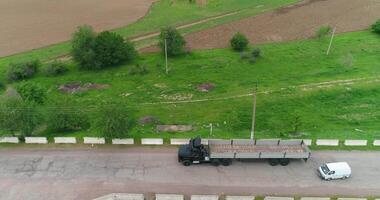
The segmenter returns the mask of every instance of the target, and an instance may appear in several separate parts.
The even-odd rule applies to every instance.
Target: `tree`
[[[72,53],[74,60],[78,62],[80,67],[84,69],[99,69],[123,63],[131,60],[136,57],[137,53],[134,46],[131,42],[124,40],[124,38],[118,34],[107,31],[105,31],[97,35],[90,26],[82,26],[73,34],[72,45]]]
[[[96,123],[96,125],[99,130],[103,134],[105,138],[121,138],[125,137],[129,130],[132,126],[134,121],[133,120],[131,115],[130,112],[121,105],[106,105],[101,108],[100,115]]]
[[[54,61],[50,63],[49,63],[45,69],[44,71],[47,76],[56,76],[61,75],[68,71],[68,68],[66,64],[60,61]]]
[[[182,35],[174,28],[172,27],[167,27],[162,29],[160,34],[159,37],[159,45],[163,53],[165,53],[165,41],[166,39],[167,50],[168,56],[177,56],[184,53],[184,48],[186,44],[186,42]]]
[[[96,34],[90,26],[82,26],[77,28],[77,31],[73,33],[72,40],[72,53],[73,59],[77,62],[78,62],[80,67],[86,69],[91,69],[95,67],[95,63],[94,60],[96,56],[94,50],[93,51],[95,40]]]
[[[81,108],[77,106],[74,106],[74,102],[69,99],[64,99],[61,101],[57,102],[54,104],[54,108],[49,111],[48,116],[49,121],[46,123],[48,123],[48,127],[50,130],[59,132],[70,131],[84,130],[90,127],[88,115]]]
[[[380,19],[378,20],[377,21],[377,22],[371,26],[372,30],[376,33],[380,34]]]
[[[118,34],[107,31],[101,33],[95,38],[94,51],[96,56],[95,59],[96,65],[101,68],[104,67],[116,65],[131,60],[136,56],[137,52],[134,47],[133,43],[124,40],[124,38]]]
[[[230,43],[231,47],[236,51],[242,51],[247,48],[249,42],[245,35],[244,35],[240,33],[237,33],[231,38]]]
[[[39,104],[43,104],[46,98],[46,93],[44,89],[38,84],[29,82],[23,82],[16,86],[17,93],[18,92],[24,101],[26,101]]]
[[[28,136],[32,135],[33,131],[43,122],[43,117],[41,113],[35,106],[35,104],[30,104],[17,99],[11,98],[5,100],[1,102],[0,109],[0,128],[4,130],[10,131],[14,136],[15,132],[20,132],[24,136]]]

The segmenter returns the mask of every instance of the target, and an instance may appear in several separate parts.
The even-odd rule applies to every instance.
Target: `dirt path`
[[[371,83],[380,82],[380,76],[375,76],[377,77],[361,78],[351,79],[341,80],[337,80],[322,82],[305,84],[301,85],[290,86],[285,88],[281,88],[277,90],[272,90],[260,91],[257,93],[262,94],[269,94],[275,92],[277,92],[290,89],[291,88],[296,88],[300,89],[304,91],[307,91],[315,89],[320,89],[333,87],[338,86],[347,86],[356,84],[361,83]],[[242,94],[234,95],[218,97],[209,98],[192,100],[174,101],[151,102],[147,103],[142,103],[146,105],[169,104],[179,104],[196,103],[201,102],[216,101],[234,99],[244,98],[253,95],[253,93],[244,93]]]
[[[150,195],[157,193],[173,193],[189,195],[194,194],[265,195],[306,196],[375,196],[380,195],[380,171],[376,170],[380,164],[380,152],[314,151],[311,159],[306,162],[299,160],[295,160],[285,167],[280,166],[270,167],[266,161],[242,162],[235,161],[230,167],[204,165],[185,167],[177,162],[177,148],[157,147],[134,147],[102,148],[97,149],[87,149],[81,150],[64,148],[60,149],[24,149],[16,148],[0,149],[0,199],[5,200],[88,200],[111,193],[142,193]],[[338,161],[347,161],[351,166],[354,175],[348,180],[327,182],[321,180],[316,174],[316,168],[326,162],[335,162]]]
[[[247,36],[252,44],[258,44],[276,42],[290,41],[309,38],[314,36],[316,31],[322,26],[326,25],[337,26],[337,33],[354,31],[366,29],[380,17],[380,0],[305,0],[303,2],[273,11],[265,13],[234,22],[217,26],[212,28],[189,34],[185,37],[191,49],[198,49],[221,48],[228,47],[230,38],[237,32],[241,32]],[[155,47],[145,48],[144,52],[158,51]]]
[[[68,40],[77,26],[87,24],[93,26],[96,31],[107,30],[127,25],[137,20],[145,15],[149,9],[150,6],[155,0],[59,0],[0,0],[0,57],[45,46],[61,42]]]

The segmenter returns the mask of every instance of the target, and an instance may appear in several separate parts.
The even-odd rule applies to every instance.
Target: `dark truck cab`
[[[201,144],[201,139],[200,137],[196,137],[196,138],[189,140],[189,144],[183,145],[180,146],[178,153],[178,162],[181,162],[184,166],[188,166],[192,164],[197,164],[201,163],[208,162],[210,161],[209,156],[208,149],[203,146],[205,145]]]

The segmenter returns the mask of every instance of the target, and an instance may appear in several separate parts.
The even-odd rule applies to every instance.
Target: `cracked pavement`
[[[259,195],[324,196],[334,195],[349,196],[380,196],[380,152],[338,151],[317,151],[312,153],[312,158],[306,163],[300,160],[292,161],[290,165],[285,167],[280,166],[272,167],[264,161],[241,162],[235,161],[231,167],[214,167],[206,164],[188,167],[183,166],[177,162],[177,147],[135,147],[115,148],[111,147],[81,148],[26,148],[0,148],[0,200],[61,200],[73,199],[85,200],[116,192],[126,192],[150,194],[156,193],[203,194]],[[350,179],[327,182],[319,179],[316,174],[316,168],[324,162],[347,161],[352,167],[353,175]]]

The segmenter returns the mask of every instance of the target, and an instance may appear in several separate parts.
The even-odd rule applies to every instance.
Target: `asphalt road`
[[[351,196],[380,196],[380,152],[337,152],[327,151],[313,152],[312,157],[307,163],[300,161],[294,161],[287,167],[278,166],[272,167],[264,161],[242,162],[234,162],[232,166],[226,167],[216,167],[204,165],[185,167],[177,162],[177,149],[168,147],[161,148],[155,147],[131,147],[127,148],[69,149],[38,149],[0,148],[0,200],[69,200],[74,199],[85,200],[116,192],[134,192],[147,194],[162,193],[199,194],[259,195],[324,196],[334,195]],[[321,163],[335,161],[346,161],[350,163],[354,174],[350,179],[327,182],[319,179],[316,174],[316,169]]]

